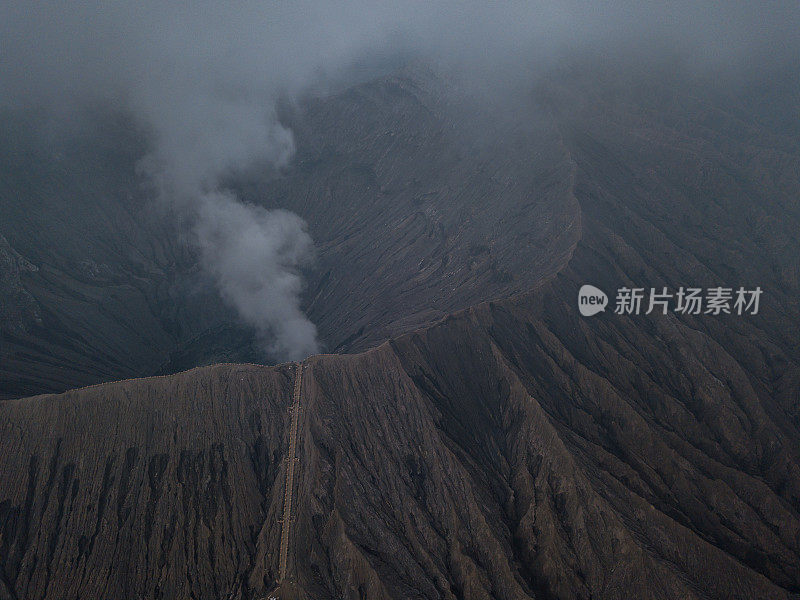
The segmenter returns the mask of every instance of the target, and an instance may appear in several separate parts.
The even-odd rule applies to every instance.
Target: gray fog
[[[0,4],[0,107],[41,107],[52,112],[56,121],[86,103],[102,102],[129,112],[151,136],[151,150],[140,166],[162,202],[176,210],[189,227],[203,267],[224,298],[261,336],[266,352],[278,359],[300,359],[318,350],[316,330],[300,311],[301,269],[313,260],[313,243],[302,220],[294,214],[245,204],[220,186],[225,173],[266,160],[279,169],[291,161],[294,149],[293,135],[277,118],[276,104],[320,92],[348,77],[354,64],[409,56],[433,62],[498,94],[568,53],[605,52],[648,58],[674,54],[684,57],[696,68],[737,76],[797,62],[800,45],[800,3],[796,2],[548,2],[353,2],[338,4],[323,2],[219,2],[167,3],[148,0],[127,3],[29,2],[13,1]]]

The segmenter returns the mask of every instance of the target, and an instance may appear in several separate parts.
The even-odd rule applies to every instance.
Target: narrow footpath
[[[290,412],[291,420],[289,446],[287,457],[286,483],[284,501],[280,550],[279,573],[278,584],[283,583],[286,579],[288,563],[289,538],[293,515],[293,500],[295,469],[300,460],[296,455],[300,410],[300,406],[303,368],[303,363],[298,363],[296,367],[293,396]]]

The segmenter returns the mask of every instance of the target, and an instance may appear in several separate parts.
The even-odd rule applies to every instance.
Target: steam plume
[[[284,357],[291,360],[299,360],[317,351],[316,329],[300,310],[299,303],[302,281],[296,268],[308,263],[313,256],[313,243],[305,228],[304,222],[295,214],[281,210],[266,210],[260,207],[243,204],[229,193],[211,192],[202,196],[195,230],[204,266],[217,282],[223,298],[237,309],[244,319],[256,327],[271,355]]]

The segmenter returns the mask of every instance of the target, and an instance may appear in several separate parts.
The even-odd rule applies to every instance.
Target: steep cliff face
[[[461,97],[466,91],[444,83],[426,71],[410,70],[309,103],[287,118],[298,140],[298,153],[291,168],[278,180],[251,179],[242,194],[252,200],[287,207],[307,219],[318,249],[318,265],[309,275],[306,313],[319,327],[326,351],[359,351],[482,301],[521,292],[563,267],[581,234],[580,210],[572,194],[574,168],[555,123],[546,112],[529,98],[495,107]]]
[[[276,480],[285,451],[282,439],[292,372],[286,368],[219,366],[169,377],[98,386],[64,394],[3,403],[2,497],[0,503],[2,574],[7,598],[66,597],[74,598],[103,597],[130,598],[223,597],[247,584],[242,575],[263,562],[263,557],[278,541],[277,515],[283,494]]]

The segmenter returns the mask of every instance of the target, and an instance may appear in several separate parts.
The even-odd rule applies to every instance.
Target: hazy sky
[[[280,166],[292,158],[293,135],[277,121],[274,107],[278,98],[291,98],[341,78],[353,63],[410,54],[434,60],[468,77],[514,81],[534,68],[544,68],[568,51],[617,51],[615,56],[645,57],[675,52],[691,57],[690,63],[702,68],[753,73],[783,61],[797,61],[800,48],[800,2],[587,2],[347,2],[155,2],[151,0],[106,3],[13,1],[0,3],[0,106],[48,106],[60,114],[85,101],[105,100],[126,109],[152,134],[152,151],[142,163],[163,199],[180,210],[191,225],[204,267],[220,288],[221,295],[263,336],[273,356],[297,359],[317,349],[315,328],[299,312],[301,284],[298,270],[314,254],[304,224],[297,216],[247,205],[218,189],[219,178],[228,168],[241,168],[264,158]]]

